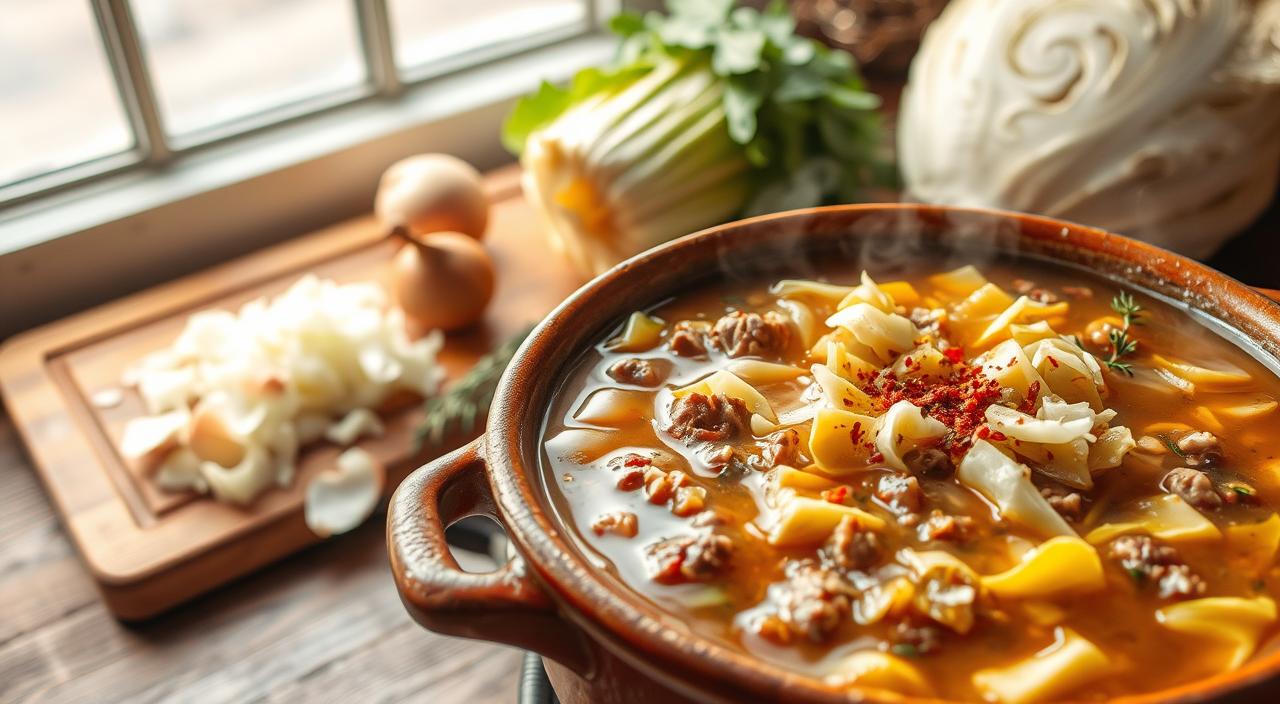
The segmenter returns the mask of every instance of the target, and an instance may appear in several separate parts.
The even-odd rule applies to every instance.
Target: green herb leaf
[[[1136,568],[1128,568],[1127,572],[1133,581],[1139,585],[1145,585],[1147,578],[1147,574],[1144,572]]]
[[[509,362],[532,329],[531,327],[514,335],[489,354],[479,359],[468,372],[448,388],[443,394],[427,399],[424,405],[425,417],[416,434],[419,447],[425,442],[438,447],[451,430],[457,429],[464,433],[472,432],[481,418],[487,413],[498,383]]]
[[[502,136],[503,145],[510,151],[518,155],[522,151],[529,135],[538,129],[550,123],[570,106],[569,91],[544,81],[534,93],[523,97],[518,101],[504,124]]]
[[[897,183],[897,175],[885,153],[878,146],[881,134],[877,97],[866,91],[851,55],[797,34],[785,2],[774,1],[764,11],[735,6],[734,0],[669,0],[669,14],[619,15],[609,25],[622,39],[615,65],[581,72],[567,90],[544,86],[518,103],[504,129],[504,145],[518,155],[532,132],[545,128],[582,100],[610,90],[621,93],[654,68],[679,61],[683,75],[709,72],[719,84],[726,131],[741,153],[724,153],[719,159],[745,158],[751,169],[744,176],[739,214],[801,203],[808,205],[854,200],[868,185]],[[804,170],[817,158],[831,159],[837,167],[835,177]],[[615,115],[606,108],[597,110],[603,120]],[[662,99],[660,91],[640,100]],[[637,158],[647,158],[651,153],[637,150]],[[679,139],[678,130],[667,138]]]
[[[734,77],[726,82],[723,101],[730,137],[739,144],[747,144],[757,135],[757,112],[763,99],[762,93],[749,77]]]
[[[1141,324],[1140,314],[1143,309],[1134,299],[1131,294],[1122,291],[1112,299],[1111,304],[1112,309],[1123,317],[1121,329],[1114,329],[1109,332],[1108,339],[1110,350],[1109,356],[1101,361],[1112,370],[1131,376],[1134,374],[1131,363],[1121,361],[1122,358],[1134,354],[1139,343],[1128,335],[1131,325]]]
[[[1186,457],[1186,453],[1181,450],[1171,438],[1164,434],[1159,434],[1155,436],[1174,454],[1180,457]]]
[[[919,650],[915,645],[908,643],[895,643],[890,647],[890,651],[894,654],[899,656],[912,658],[920,656]]]
[[[626,38],[644,31],[645,27],[645,23],[642,16],[634,13],[619,13],[608,20],[608,29],[621,37]]]

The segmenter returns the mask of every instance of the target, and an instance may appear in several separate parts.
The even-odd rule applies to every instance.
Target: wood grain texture
[[[0,413],[0,702],[274,702],[431,701],[435,704],[485,704],[514,701],[520,653],[494,645],[437,636],[420,628],[409,619],[396,596],[388,566],[381,514],[352,533],[309,548],[269,568],[147,622],[130,626],[119,623],[101,602],[22,451],[10,420]],[[472,555],[469,564],[476,566],[488,558]]]
[[[130,390],[118,407],[99,409],[89,400],[97,391],[118,388],[123,371],[150,352],[165,347],[178,335],[190,314],[205,309],[234,309],[255,298],[280,293],[306,272],[343,282],[381,279],[394,248],[371,218],[360,218],[15,337],[0,350],[0,385],[12,418],[73,540],[112,609],[122,618],[144,618],[315,542],[302,518],[303,488],[313,476],[331,467],[340,449],[323,444],[303,450],[292,487],[267,492],[246,510],[192,495],[160,492],[121,457],[119,446],[127,420],[143,414],[140,398]],[[499,276],[495,297],[481,325],[448,338],[439,359],[452,380],[494,345],[541,317],[578,285],[578,280],[559,259],[548,255],[534,215],[520,196],[517,170],[506,169],[489,176],[486,183],[493,206],[486,242]],[[412,468],[470,438],[453,437],[442,447],[415,452],[413,434],[423,415],[415,402],[386,417],[387,434],[358,443],[387,466],[390,491]]]

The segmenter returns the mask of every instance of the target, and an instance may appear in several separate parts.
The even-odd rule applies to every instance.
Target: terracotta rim
[[[532,390],[560,382],[564,369],[546,369],[546,360],[563,353],[564,329],[572,329],[577,310],[608,289],[613,281],[677,256],[681,250],[703,240],[724,237],[741,230],[793,220],[798,224],[814,215],[889,213],[944,220],[956,215],[1018,223],[1021,231],[1058,232],[1063,247],[1089,251],[1112,262],[1127,262],[1133,269],[1125,276],[1135,284],[1152,289],[1151,282],[1164,281],[1166,294],[1180,287],[1185,291],[1182,300],[1237,329],[1274,359],[1280,358],[1280,307],[1250,287],[1204,265],[1160,248],[1097,229],[1042,217],[995,210],[896,204],[872,204],[818,208],[769,215],[730,223],[683,237],[630,259],[586,284],[558,307],[535,329],[516,355],[494,400],[485,438],[489,460],[489,477],[507,533],[566,615],[616,655],[657,680],[701,696],[726,685],[754,695],[820,702],[861,701],[932,701],[869,688],[851,691],[826,686],[820,681],[732,650],[687,629],[674,633],[671,616],[629,590],[619,590],[580,556],[579,549],[569,543],[557,519],[549,515],[537,456],[525,463],[525,451],[538,445],[544,410],[529,408]],[[1230,672],[1167,689],[1111,700],[1128,704],[1203,701],[1269,678],[1280,672],[1280,650]],[[708,680],[708,688],[689,690],[670,675],[674,671]],[[658,298],[635,303],[646,306]]]

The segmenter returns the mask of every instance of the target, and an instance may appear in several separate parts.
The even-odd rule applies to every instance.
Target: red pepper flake
[[[1018,410],[1023,413],[1029,415],[1034,414],[1037,400],[1040,392],[1041,386],[1040,381],[1032,381],[1028,388],[1028,391],[1026,396],[1019,406]]]
[[[1001,432],[997,431],[991,431],[989,434],[990,439],[997,442],[1007,440],[1007,436]]]
[[[1058,361],[1052,356],[1047,356],[1048,360],[1054,368],[1058,368],[1060,365]]]
[[[884,455],[880,452],[876,452],[869,456],[869,460],[873,463],[879,463],[884,461]]]
[[[942,351],[942,353],[947,360],[953,364],[958,364],[963,361],[964,355],[962,348],[956,347],[950,347]]]
[[[625,458],[623,464],[626,467],[644,467],[652,464],[652,459],[633,453],[629,453]]]
[[[976,436],[980,439],[985,440],[991,437],[992,430],[987,426],[983,424],[976,432]]]
[[[1005,368],[1010,368],[1016,365],[1018,361],[1016,357],[1011,357]]]
[[[826,501],[835,504],[844,504],[849,494],[849,487],[845,485],[841,485],[832,489],[824,490],[821,494],[821,498]]]
[[[915,361],[909,356],[903,358],[903,362],[905,367],[909,369],[916,365]]]
[[[943,447],[956,454],[966,450],[972,434],[985,422],[985,409],[1000,399],[1001,389],[999,383],[987,377],[980,368],[961,363],[954,366],[949,374],[898,379],[890,369],[883,370],[859,386],[872,400],[879,412],[883,412],[899,401],[906,400],[923,410],[926,415],[941,422],[952,430],[943,441]]]
[[[860,421],[854,423],[852,428],[850,431],[850,440],[855,445],[859,444],[861,438],[864,434],[861,427],[862,425]]]

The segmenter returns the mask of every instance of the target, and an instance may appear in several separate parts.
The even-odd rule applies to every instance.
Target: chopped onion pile
[[[411,391],[426,397],[437,390],[444,376],[435,359],[443,338],[437,330],[415,342],[407,338],[402,312],[388,308],[381,288],[369,283],[341,285],[308,274],[278,298],[252,300],[235,313],[214,310],[194,314],[171,347],[153,353],[125,374],[124,383],[137,388],[150,415],[130,421],[124,432],[121,450],[164,489],[210,492],[219,500],[246,505],[272,484],[286,487],[293,479],[299,447],[323,438],[341,445],[353,444],[360,436],[381,434],[383,427],[373,410],[395,391]]]

